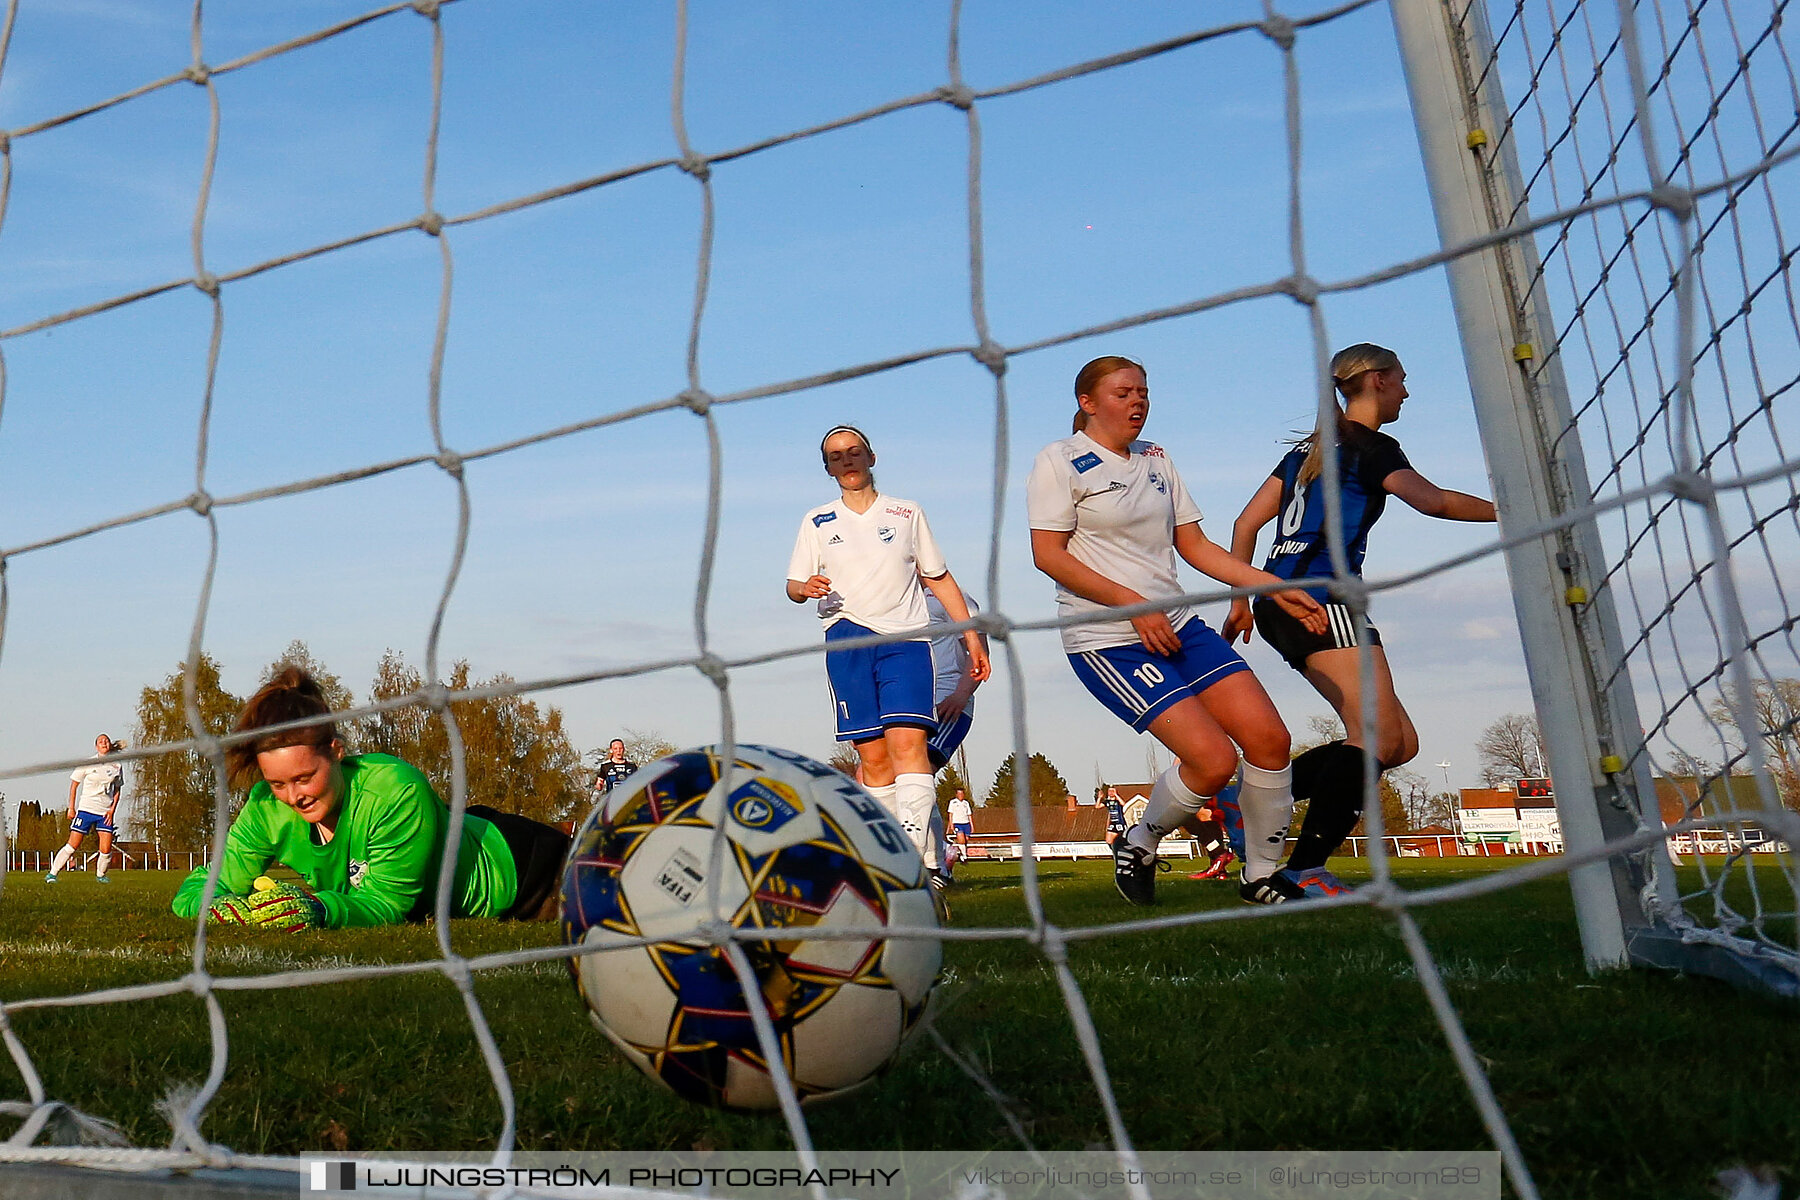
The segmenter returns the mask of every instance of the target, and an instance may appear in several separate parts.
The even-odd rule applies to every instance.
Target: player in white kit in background
[[[120,763],[105,760],[124,745],[113,743],[107,734],[101,733],[95,738],[96,764],[77,768],[71,773],[68,806],[70,830],[67,844],[58,850],[45,881],[52,884],[78,852],[88,831],[98,832],[99,856],[96,869],[96,882],[107,882],[113,843],[117,830],[113,820],[122,791],[123,768]]]
[[[929,831],[936,808],[932,765],[927,739],[937,728],[932,658],[927,635],[926,589],[935,595],[952,621],[968,620],[968,608],[918,504],[878,493],[873,474],[875,455],[864,433],[852,426],[836,426],[820,442],[825,470],[840,486],[840,498],[807,512],[801,523],[788,571],[786,594],[795,604],[815,599],[828,644],[872,635],[916,633],[915,637],[872,646],[827,650],[826,665],[839,741],[850,741],[857,751],[864,785],[900,822],[928,865],[941,861]],[[981,635],[971,629],[963,634],[975,682],[987,679],[991,667]]]

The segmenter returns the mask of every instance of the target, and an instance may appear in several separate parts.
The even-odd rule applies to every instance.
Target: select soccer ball
[[[937,919],[920,857],[895,819],[869,794],[837,770],[788,751],[740,744],[731,771],[715,747],[686,750],[649,764],[605,796],[577,833],[563,879],[562,916],[566,942],[573,947],[616,947],[570,958],[572,976],[596,1026],[644,1072],[686,1099],[730,1109],[767,1109],[778,1105],[777,1091],[751,1018],[752,1001],[768,1013],[786,1070],[802,1100],[821,1099],[854,1087],[890,1063],[924,1012],[941,963],[936,939],[821,939],[814,931],[936,927]],[[747,999],[724,949],[699,935],[703,921],[780,932],[781,938],[738,942],[756,973],[756,995]]]

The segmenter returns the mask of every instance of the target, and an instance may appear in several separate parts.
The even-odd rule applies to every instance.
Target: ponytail
[[[1350,399],[1363,392],[1368,372],[1392,370],[1401,364],[1395,351],[1370,343],[1358,343],[1340,350],[1332,357],[1330,368],[1334,387],[1345,400]],[[1296,444],[1307,452],[1295,481],[1302,487],[1318,478],[1322,471],[1323,454],[1327,441],[1323,415],[1311,434]],[[1334,404],[1332,408],[1335,421],[1336,445],[1341,446],[1349,435],[1351,423],[1341,407]]]

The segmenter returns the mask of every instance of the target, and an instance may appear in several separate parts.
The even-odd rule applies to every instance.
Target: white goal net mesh
[[[975,578],[1000,675],[1010,677],[1012,748],[1027,756],[1027,679],[1011,641],[1050,628],[1044,595],[1002,586],[1006,509],[1017,486],[1008,369],[1101,336],[1276,302],[1299,305],[1312,359],[1296,377],[1317,380],[1333,346],[1326,313],[1341,298],[1439,270],[1462,246],[1331,279],[1309,269],[1301,62],[1310,49],[1327,57],[1337,24],[1387,20],[1375,0],[1275,9],[1107,55],[972,88],[959,62],[960,5],[950,5],[934,79],[870,107],[717,146],[698,143],[684,120],[690,40],[700,21],[683,2],[670,11],[676,49],[666,145],[654,155],[450,213],[438,207],[439,124],[463,12],[503,6],[423,0],[358,12],[325,27],[209,62],[209,15],[193,5],[191,53],[51,112],[12,99],[0,137],[0,246],[17,188],[40,186],[14,161],[80,123],[139,109],[153,127],[172,92],[199,89],[202,115],[180,114],[198,185],[190,195],[191,261],[173,274],[134,276],[141,262],[97,274],[91,295],[6,321],[0,331],[0,405],[8,345],[180,294],[204,297],[194,409],[169,421],[198,420],[188,489],[98,516],[84,515],[1,551],[0,620],[33,557],[160,519],[191,519],[205,529],[206,554],[187,657],[204,650],[216,580],[228,566],[219,535],[221,517],[395,474],[437,472],[448,485],[456,535],[449,568],[426,634],[425,678],[440,679],[439,634],[452,599],[472,583],[463,568],[480,508],[466,478],[475,467],[604,428],[680,418],[702,425],[708,489],[694,595],[634,602],[693,608],[691,649],[516,681],[519,694],[671,672],[700,673],[716,691],[720,742],[760,737],[733,703],[733,680],[751,668],[792,658],[819,667],[816,640],[775,634],[745,648],[716,634],[722,595],[724,460],[736,437],[787,430],[796,397],[936,361],[977,361],[992,375],[985,429],[989,560]],[[1795,801],[1795,695],[1777,687],[1800,673],[1791,600],[1800,535],[1791,410],[1800,373],[1800,332],[1792,281],[1796,77],[1780,23],[1785,2],[1626,5],[1525,2],[1484,8],[1497,50],[1485,63],[1516,106],[1491,138],[1518,156],[1526,189],[1507,221],[1536,243],[1557,329],[1532,369],[1558,364],[1568,380],[1593,490],[1585,498],[1614,557],[1592,587],[1609,595],[1623,627],[1623,658],[1596,666],[1607,687],[1635,687],[1644,736],[1614,748],[1645,789],[1676,787],[1676,849],[1699,855],[1701,889],[1679,899],[1697,930],[1795,952],[1794,876],[1779,814]],[[1282,108],[1285,209],[1272,224],[1281,266],[1251,283],[1002,340],[995,330],[985,253],[983,122],[1068,83],[1222,44],[1268,56],[1265,89]],[[719,390],[707,373],[709,283],[733,216],[729,180],[779,152],[947,106],[962,114],[966,176],[950,181],[967,206],[967,305],[956,337]],[[473,984],[483,971],[564,957],[558,948],[465,958],[440,920],[437,960],[258,974],[213,974],[204,923],[195,929],[191,970],[156,983],[6,1001],[0,1031],[25,1090],[0,1105],[19,1124],[0,1145],[0,1162],[73,1162],[121,1169],[200,1165],[298,1170],[298,1160],[248,1154],[205,1138],[205,1114],[230,1066],[224,1007],[235,993],[437,971],[459,988],[504,1116],[495,1154],[512,1153],[516,1114],[509,1076]],[[687,384],[670,395],[585,392],[551,420],[466,439],[447,430],[440,407],[456,350],[457,250],[507,222],[531,222],[573,197],[684,174],[692,191],[694,256],[658,262],[658,273],[684,281]],[[433,448],[244,485],[212,458],[214,385],[232,349],[233,305],[261,304],[284,270],[419,238],[433,239],[437,300],[421,394]],[[424,165],[415,213],[221,262],[209,252],[232,80],[377,33],[430,80],[420,113]],[[171,1107],[167,1146],[81,1147],[40,1144],[65,1105],[43,1085],[36,1050],[14,1030],[19,1014],[193,995],[204,1001],[214,1053],[209,1078]],[[1532,1175],[1411,910],[1567,870],[1571,860],[1545,860],[1478,884],[1406,889],[1393,884],[1380,836],[1370,838],[1374,882],[1331,904],[1372,906],[1391,920],[1516,1193],[1536,1196]],[[1021,860],[1026,925],[946,930],[950,940],[1021,939],[1038,948],[1054,974],[1119,1155],[1136,1155],[1068,949],[1076,941],[1210,922],[1293,919],[1276,908],[1187,913],[1088,927],[1063,927],[1047,918],[1030,852]],[[790,1092],[782,1108],[799,1157],[814,1155],[806,1120]],[[222,764],[222,744],[205,735],[178,745],[132,748],[136,756],[196,749]],[[448,718],[452,693],[434,683],[390,706],[421,704]],[[0,781],[74,767],[74,761],[0,762]],[[0,45],[0,86],[15,28],[31,5],[9,0]],[[1632,853],[1653,859],[1663,831],[1648,808]],[[458,757],[450,802],[459,815],[471,800]],[[1028,852],[1031,826],[1022,779],[1017,799]],[[1781,700],[1767,722],[1751,708],[1766,694]],[[940,1041],[940,1048],[980,1081],[980,1068]],[[1470,18],[1461,0],[1445,0],[1452,23]],[[606,513],[569,512],[570,522],[600,524]]]
[[[1457,9],[1477,81],[1497,80],[1510,108],[1482,154],[1492,163],[1517,156],[1513,201],[1496,223],[1534,227],[1539,272],[1521,286],[1548,296],[1550,344],[1526,368],[1535,378],[1567,387],[1569,420],[1543,432],[1553,456],[1582,458],[1587,491],[1565,497],[1570,509],[1597,512],[1607,560],[1589,573],[1593,593],[1618,613],[1619,633],[1591,638],[1600,688],[1634,694],[1642,730],[1616,730],[1619,773],[1636,783],[1640,827],[1683,826],[1667,843],[1675,861],[1694,863],[1698,885],[1682,893],[1661,846],[1641,857],[1654,881],[1644,906],[1697,942],[1736,946],[1794,975],[1796,896],[1793,860],[1775,826],[1799,804],[1794,578],[1800,559],[1800,505],[1794,483],[1795,390],[1800,381],[1800,314],[1795,298],[1791,160],[1800,128],[1795,71],[1779,6],[1702,3],[1635,5],[1630,23],[1610,6],[1516,3]]]

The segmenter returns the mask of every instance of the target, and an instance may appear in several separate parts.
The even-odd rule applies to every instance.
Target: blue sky
[[[981,105],[987,314],[997,341],[1014,346],[1287,273],[1281,56],[1254,31]],[[935,104],[714,166],[717,231],[698,362],[703,387],[720,395],[925,348],[971,343],[964,116]],[[472,533],[443,632],[443,657],[533,680],[694,652],[692,609],[706,505],[704,426],[692,413],[672,411],[470,463]],[[456,268],[441,398],[446,441],[464,451],[667,397],[683,389],[702,204],[694,179],[669,169],[446,231]],[[438,245],[413,231],[229,283],[204,479],[218,496],[431,451],[426,382],[440,286]],[[726,470],[710,628],[714,650],[730,657],[813,643],[817,621],[781,593],[798,515],[833,494],[815,454],[823,428],[851,420],[872,436],[882,489],[923,503],[958,577],[985,604],[994,440],[994,380],[960,354],[847,383],[716,409]],[[403,13],[218,79],[222,126],[204,250],[215,274],[418,215],[430,94],[430,23]],[[465,0],[442,10],[446,49],[437,209],[452,215],[677,152],[670,121],[673,6]],[[4,342],[7,391],[0,419],[0,545],[12,550],[192,492],[211,307],[189,288]],[[219,512],[220,558],[204,639],[239,692],[296,637],[361,694],[388,646],[418,664],[455,542],[456,491],[434,465]],[[1305,308],[1267,298],[1012,358],[1006,378],[1012,430],[998,606],[1019,621],[1054,616],[1053,586],[1028,563],[1021,483],[1036,449],[1067,432],[1074,370],[1096,353],[1126,353],[1148,364],[1154,405],[1148,435],[1168,447],[1218,539],[1311,411],[1313,359]],[[8,558],[9,603],[0,666],[0,770],[86,754],[94,731],[129,732],[138,689],[171,673],[185,654],[208,550],[202,519],[182,511]],[[204,89],[186,84],[13,143],[12,199],[0,229],[0,329],[193,272],[189,238],[209,119]],[[712,154],[944,83],[947,5],[798,3],[780,13],[713,0],[692,5],[686,119],[695,148]],[[1300,35],[1307,256],[1318,278],[1342,279],[1437,247],[1385,6]],[[1489,558],[1379,599],[1374,613],[1423,741],[1416,768],[1474,783],[1473,737],[1493,718],[1530,707],[1502,566]],[[188,58],[187,4],[25,3],[0,83],[0,126],[20,127],[182,69]],[[1323,302],[1332,343],[1374,339],[1402,352],[1414,398],[1396,432],[1421,470],[1441,484],[1488,493],[1442,273],[1437,270]],[[1254,2],[1023,5],[970,0],[964,14],[963,71],[976,89],[1259,12]],[[1085,695],[1048,632],[1018,635],[1030,736],[1077,786],[1145,777],[1145,745]],[[713,686],[682,670],[545,692],[585,749],[630,726],[686,745],[718,736]],[[832,743],[820,660],[807,655],[734,675],[740,736],[825,755]],[[362,11],[358,5],[295,2],[209,6],[204,57],[217,63]],[[1436,523],[1396,506],[1371,539],[1370,578],[1409,572],[1492,538],[1491,528]],[[983,790],[1010,744],[1003,678],[983,690],[968,758]],[[1297,734],[1326,706],[1259,642],[1246,653]],[[9,799],[62,800],[60,773],[0,780]]]

